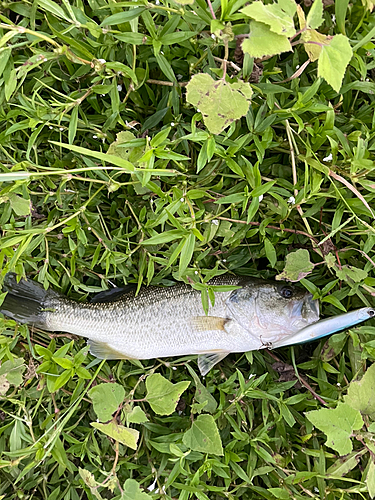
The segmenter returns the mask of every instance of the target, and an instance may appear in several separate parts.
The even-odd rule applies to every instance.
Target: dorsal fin
[[[91,299],[91,303],[99,303],[114,302],[121,299],[122,296],[135,290],[137,285],[131,284],[124,287],[117,287],[100,292]]]

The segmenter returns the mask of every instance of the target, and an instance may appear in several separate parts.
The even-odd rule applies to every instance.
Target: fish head
[[[281,282],[263,281],[256,281],[232,292],[227,302],[228,307],[234,320],[238,322],[244,329],[252,334],[261,336],[262,343],[273,342],[296,332],[309,325],[319,320],[319,306],[318,301],[314,300],[309,292],[297,286]]]

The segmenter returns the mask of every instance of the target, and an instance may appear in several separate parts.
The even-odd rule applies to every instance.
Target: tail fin
[[[8,273],[5,278],[3,287],[3,291],[8,292],[0,308],[1,313],[21,323],[25,323],[40,327],[45,327],[45,315],[43,312],[47,298],[58,297],[57,293],[51,290],[46,290],[39,283],[29,280],[22,279],[17,282],[15,273]]]

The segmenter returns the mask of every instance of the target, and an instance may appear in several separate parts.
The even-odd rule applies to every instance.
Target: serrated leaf
[[[337,34],[328,43],[322,44],[322,50],[318,62],[318,75],[324,78],[332,87],[337,92],[339,92],[346,69],[346,68],[350,61],[353,53],[348,38],[341,34]]]
[[[260,58],[264,56],[270,56],[293,50],[292,49],[290,42],[287,36],[277,34],[271,31],[267,25],[254,21],[250,21],[250,33],[248,38],[244,40],[241,46],[244,53],[248,53],[252,57]]]
[[[323,4],[322,0],[314,0],[307,16],[306,21],[307,27],[310,28],[315,29],[319,27],[323,22]]]
[[[216,455],[223,455],[223,451],[221,439],[214,419],[211,415],[199,415],[193,423],[191,428],[185,432],[183,439],[183,443],[189,448],[194,451],[199,451],[204,453],[208,453]]]
[[[266,5],[260,1],[256,1],[240,10],[240,11],[258,23],[262,23],[270,27],[271,32],[288,37],[294,36],[296,32],[294,25],[293,16],[296,11],[296,6],[295,2],[287,4],[289,8],[289,12],[285,12],[280,5],[281,4],[275,3]],[[293,10],[293,14],[289,13]]]
[[[282,273],[276,276],[276,280],[285,280],[293,282],[299,281],[307,276],[311,272],[315,265],[310,261],[310,257],[309,253],[307,249],[300,249],[296,251],[289,253],[286,257],[286,263],[284,269]]]
[[[375,384],[375,362],[366,371],[361,380],[357,381],[352,381],[349,386],[347,395],[344,398],[345,403],[349,405],[353,408],[360,411],[361,414],[368,415],[373,419],[375,416],[375,394],[374,390]]]
[[[128,478],[125,482],[123,486],[123,490],[119,500],[151,500],[152,498],[150,495],[144,492],[140,488],[140,486],[136,480]]]
[[[337,277],[341,280],[348,281],[352,280],[353,281],[357,283],[361,282],[362,281],[367,278],[368,274],[365,270],[354,267],[354,266],[345,265],[340,268],[339,270],[338,268],[335,269]]]
[[[124,387],[116,383],[103,383],[91,388],[87,395],[92,399],[94,410],[99,420],[103,422],[106,422],[112,418],[112,415],[118,408],[123,401],[125,396],[125,392]]]
[[[330,409],[324,408],[312,411],[306,413],[306,416],[314,426],[323,431],[327,436],[326,445],[334,449],[341,455],[345,455],[353,451],[353,445],[350,437],[354,430],[358,430],[362,428],[363,424],[363,420],[359,411],[354,409],[346,403],[339,403],[335,409]]]
[[[146,388],[147,390],[146,399],[155,413],[162,415],[170,415],[175,409],[178,403],[180,397],[190,384],[190,381],[182,381],[174,384],[169,381],[160,374],[152,374],[146,378]]]
[[[117,441],[127,446],[132,449],[136,450],[139,437],[139,432],[135,429],[129,428],[119,424],[114,421],[106,423],[92,422],[90,425],[95,428]]]
[[[247,114],[250,102],[250,97],[252,93],[251,87],[248,83],[236,84],[232,85],[222,80],[214,81],[209,74],[195,74],[187,85],[186,101],[198,108],[202,114],[204,122],[211,133],[218,134],[228,127],[231,123]]]

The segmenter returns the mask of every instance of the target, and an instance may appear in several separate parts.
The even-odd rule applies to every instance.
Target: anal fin
[[[213,367],[215,365],[227,356],[230,353],[227,351],[214,351],[212,352],[206,353],[198,355],[198,367],[202,376],[205,376]]]
[[[87,343],[89,345],[90,353],[100,359],[106,359],[110,360],[119,359],[132,359],[132,356],[127,355],[124,353],[119,352],[116,348],[104,342],[96,341],[92,340],[88,340]]]

